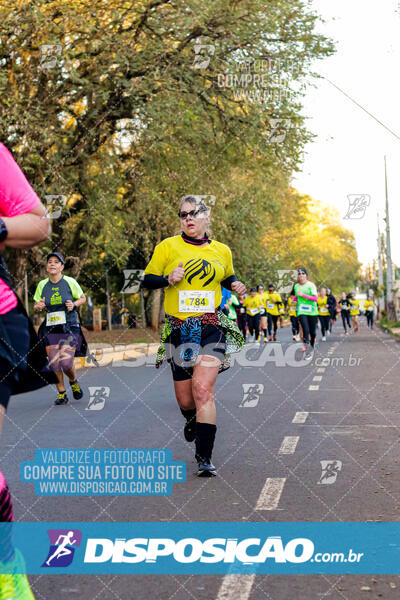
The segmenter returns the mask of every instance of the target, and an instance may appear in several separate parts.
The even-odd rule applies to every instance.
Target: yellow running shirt
[[[350,316],[358,316],[359,314],[359,300],[355,299],[350,299],[351,307],[350,312]]]
[[[258,294],[256,294],[253,298],[249,295],[244,299],[243,306],[246,307],[246,314],[253,316],[257,315],[260,311],[259,312],[259,307],[263,305],[262,297]]]
[[[321,316],[327,316],[330,314],[329,311],[327,304],[327,295],[323,298],[319,296],[317,301],[318,307],[318,315]]]
[[[222,298],[220,282],[234,274],[231,251],[225,244],[212,240],[210,244],[203,246],[197,246],[185,242],[181,236],[177,235],[165,239],[156,246],[152,257],[145,270],[145,274],[168,276],[182,261],[185,274],[181,281],[165,288],[165,295],[164,306],[166,314],[185,320],[190,316],[198,316],[207,312],[212,312],[219,307]]]
[[[367,311],[373,311],[373,301],[371,300],[366,300],[364,303],[364,310]]]
[[[266,311],[267,307],[267,303],[269,295],[270,294],[266,291],[265,291],[261,294],[258,295],[261,297],[262,305],[265,309]]]
[[[268,291],[267,306],[267,312],[272,315],[279,315],[279,309],[277,303],[282,301],[281,297],[279,293],[275,292],[269,293]]]
[[[287,305],[288,311],[289,316],[297,316],[297,301],[292,302],[292,298],[293,297],[289,296]]]

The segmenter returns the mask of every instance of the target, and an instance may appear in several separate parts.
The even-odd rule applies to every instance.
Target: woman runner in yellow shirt
[[[277,337],[277,333],[279,313],[280,306],[283,304],[280,294],[276,292],[273,284],[269,284],[268,288],[267,307],[268,329],[269,341],[276,341]],[[271,336],[273,331],[273,337]]]
[[[354,298],[356,297],[352,291],[349,295],[349,299],[351,306],[350,311],[350,315],[352,319],[354,333],[358,332],[359,326],[358,327],[359,306],[359,300]]]
[[[326,334],[329,330],[330,322],[330,313],[328,305],[328,298],[325,287],[320,288],[320,294],[317,301],[318,309],[318,314],[321,327],[322,341],[326,341]]]
[[[291,322],[292,330],[292,337],[293,341],[300,341],[299,328],[299,320],[297,316],[297,301],[293,300],[292,296],[289,295],[287,303],[288,313]]]
[[[367,319],[367,327],[372,330],[373,328],[373,322],[374,316],[373,303],[372,298],[368,297],[364,304],[364,308]]]
[[[260,337],[262,332],[264,336],[264,343],[268,342],[267,341],[267,310],[266,306],[267,304],[268,292],[264,291],[264,288],[262,284],[257,285],[257,292],[261,298],[262,303],[262,307],[260,309],[260,315],[259,334],[258,339],[262,338]]]
[[[221,302],[221,285],[239,295],[245,293],[246,288],[235,276],[229,247],[208,237],[206,232],[210,224],[210,210],[204,202],[195,196],[185,196],[181,201],[178,214],[183,234],[167,238],[157,245],[150,262],[146,268],[142,286],[153,289],[165,287],[165,323],[161,337],[161,342],[156,361],[157,368],[166,357],[171,366],[177,402],[186,421],[184,432],[186,441],[195,441],[195,457],[198,463],[197,476],[208,477],[216,475],[216,470],[211,461],[216,431],[216,410],[214,400],[214,388],[217,374],[229,367],[229,353],[239,351],[245,342],[235,323],[226,317],[218,308]]]
[[[259,336],[260,311],[263,307],[261,296],[257,293],[256,288],[251,288],[249,294],[245,299],[243,305],[246,309],[247,323],[249,334],[250,336],[254,336],[254,342],[256,342]]]

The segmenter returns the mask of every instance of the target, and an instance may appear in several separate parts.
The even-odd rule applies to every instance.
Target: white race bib
[[[249,311],[252,316],[256,315],[258,313],[258,309],[256,308],[250,308]]]
[[[211,313],[215,312],[215,291],[197,291],[185,290],[183,291],[179,291],[179,312],[200,313]]]
[[[326,306],[321,306],[320,309],[321,314],[327,314],[329,313],[328,308],[324,307]]]
[[[241,314],[245,313],[245,309],[244,308],[240,308],[240,312]]]
[[[47,313],[46,324],[48,326],[61,325],[66,323],[66,316],[65,311],[54,311],[56,312]]]
[[[272,303],[267,303],[267,308],[270,309],[274,309],[274,304]]]
[[[312,306],[307,304],[299,304],[299,313],[300,311],[305,312],[312,312]]]

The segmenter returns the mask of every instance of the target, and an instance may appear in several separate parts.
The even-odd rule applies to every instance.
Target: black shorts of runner
[[[9,351],[11,344],[16,361],[18,371],[23,374],[27,366],[26,359],[29,349],[29,340],[28,319],[17,307],[3,315],[0,315],[1,323],[1,331],[5,331],[5,335],[1,334]],[[16,368],[12,366],[10,362],[4,358],[0,357],[0,403],[6,410],[7,408],[10,396],[13,392],[14,382],[14,376]]]
[[[167,347],[167,357],[171,367],[174,381],[184,381],[192,378],[193,374],[193,367],[191,363],[181,358],[180,353],[182,348],[180,332],[179,329],[174,329],[165,343]],[[208,325],[202,328],[199,355],[206,355],[215,357],[222,362],[225,352],[226,338],[224,333],[217,327],[213,325]]]
[[[77,351],[80,347],[82,342],[82,338],[80,334],[80,329],[79,325],[70,325],[67,332],[64,325],[56,325],[49,327],[45,326],[41,332],[41,342],[46,346],[57,346],[65,344],[74,347]]]

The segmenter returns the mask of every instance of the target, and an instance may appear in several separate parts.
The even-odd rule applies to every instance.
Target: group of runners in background
[[[231,320],[235,320],[244,338],[248,341],[261,341],[265,343],[277,340],[277,330],[284,325],[284,319],[290,318],[293,342],[304,338],[301,315],[302,310],[298,308],[298,303],[293,289],[286,299],[277,292],[273,284],[268,285],[268,291],[264,291],[264,286],[260,284],[256,287],[250,288],[249,294],[238,297],[232,295],[223,301],[221,308]],[[306,315],[319,318],[315,319],[315,330],[320,325],[322,341],[325,341],[330,334],[339,314],[340,314],[345,334],[348,335],[350,331],[358,332],[359,327],[358,319],[362,308],[367,319],[367,327],[372,330],[374,318],[374,308],[372,299],[368,297],[361,308],[360,300],[355,298],[354,292],[347,293],[343,292],[338,300],[329,288],[321,287],[317,293],[316,305],[311,304]],[[308,326],[314,334],[314,323],[308,320]]]

